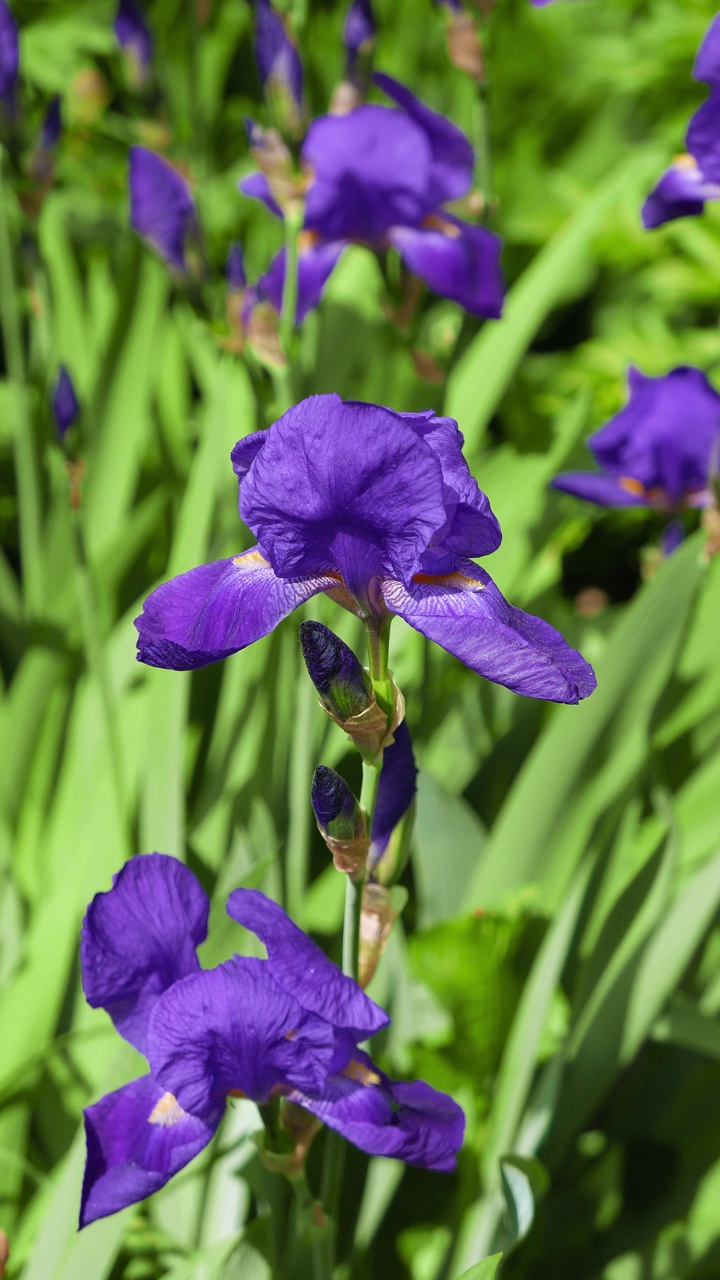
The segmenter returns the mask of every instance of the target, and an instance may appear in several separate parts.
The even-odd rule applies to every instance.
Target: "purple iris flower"
[[[255,54],[259,72],[264,86],[268,92],[276,92],[287,95],[298,110],[302,107],[303,89],[303,69],[298,50],[288,34],[285,24],[268,0],[256,0]]]
[[[241,439],[231,454],[240,489],[240,514],[259,541],[249,552],[192,570],[159,587],[148,599],[137,622],[139,659],[151,665],[175,669],[193,669],[226,657],[265,635],[302,602],[324,590],[375,627],[396,614],[484,677],[531,696],[575,704],[596,686],[592,669],[549,624],[509,605],[487,573],[470,559],[491,553],[500,545],[501,531],[488,500],[471,475],[461,451],[463,438],[454,420],[432,413],[398,413],[380,406],[342,400],[333,394],[311,397],[292,408],[269,428]]]
[[[712,501],[711,474],[720,464],[720,396],[699,369],[682,366],[661,377],[648,377],[632,366],[629,371],[629,401],[623,409],[587,441],[602,471],[560,474],[551,482],[555,488],[605,506],[650,506],[671,517],[684,508],[708,506]],[[666,551],[677,544],[679,526],[674,521],[665,538]]]
[[[142,1200],[159,1189],[210,1142],[220,1122],[228,1096],[244,1096],[262,1104],[282,1096],[305,1108],[369,1153],[389,1155],[430,1169],[451,1170],[463,1136],[464,1118],[459,1106],[423,1083],[397,1084],[389,1081],[356,1045],[389,1023],[388,1016],[261,892],[239,889],[231,894],[227,909],[231,917],[257,934],[267,948],[267,961],[238,956],[212,970],[201,970],[195,949],[207,935],[209,901],[191,871],[167,855],[153,854],[131,859],[115,878],[111,891],[96,895],[84,920],[81,949],[84,992],[90,1005],[106,1009],[120,1034],[146,1057],[151,1071],[103,1098],[85,1110],[87,1159],[80,1214],[81,1226]]]
[[[705,36],[698,53],[693,71],[694,78],[710,86],[710,95],[691,119],[686,136],[687,153],[676,158],[671,168],[664,173],[642,207],[642,222],[647,229],[652,229],[677,218],[703,214],[705,201],[720,198],[720,14],[713,21]]]
[[[153,246],[170,265],[181,271],[186,270],[185,243],[188,234],[196,223],[195,205],[187,182],[165,159],[142,146],[136,146],[130,149],[129,172],[129,183],[131,207],[130,220],[134,229]]]
[[[325,115],[312,122],[301,149],[301,163],[312,178],[305,203],[306,277],[299,280],[299,316],[318,304],[325,281],[342,250],[351,242],[363,243],[382,251],[394,246],[410,269],[436,292],[461,304],[471,315],[497,317],[501,314],[504,293],[500,264],[501,240],[487,229],[461,221],[444,206],[465,196],[471,189],[474,159],[471,144],[462,131],[418,100],[408,89],[386,75],[375,75],[374,81],[398,106],[363,104],[343,115]],[[274,214],[281,214],[264,173],[254,173],[239,184],[245,194],[262,199]],[[284,256],[274,260],[269,273],[280,296],[284,277]],[[322,268],[311,272],[309,262],[314,256],[322,259]]]
[[[6,0],[0,0],[0,99],[9,113],[13,113],[15,101],[15,92],[18,74],[19,60],[19,47],[17,26]]]
[[[152,59],[152,39],[141,8],[134,0],[120,0],[114,24],[115,35],[122,49],[132,57],[140,70],[146,72]]]
[[[61,366],[58,375],[53,391],[52,400],[52,408],[59,436],[61,440],[79,416],[80,407],[71,378],[65,366]]]

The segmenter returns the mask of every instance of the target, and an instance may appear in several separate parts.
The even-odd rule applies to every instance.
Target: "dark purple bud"
[[[5,0],[0,0],[0,96],[8,111],[12,112],[14,105],[15,89],[18,75],[19,55],[18,33],[16,24],[11,11]]]
[[[281,17],[267,0],[257,0],[256,13],[255,54],[259,72],[264,86],[269,93],[275,92],[282,96],[288,96],[297,109],[301,109],[303,92],[303,72],[299,53],[287,30]]]
[[[152,40],[142,12],[135,0],[120,0],[114,24],[114,31],[117,39],[124,52],[128,53],[142,70],[146,70],[151,60],[152,52]]]
[[[322,765],[317,767],[313,776],[311,788],[311,800],[317,822],[322,831],[336,840],[351,840],[355,838],[361,825],[361,814],[355,797],[343,779],[331,768]]]
[[[370,0],[353,0],[345,21],[344,34],[344,43],[351,56],[355,56],[370,45],[374,38],[376,28]]]
[[[243,289],[246,284],[246,277],[244,267],[243,255],[241,247],[238,243],[233,243],[230,247],[227,257],[226,264],[226,277],[228,286],[231,291],[237,292]]]
[[[80,411],[80,407],[71,378],[65,366],[61,366],[52,396],[52,409],[60,439],[63,440],[66,433],[76,420]]]
[[[401,873],[408,850],[412,815],[411,811],[417,788],[417,772],[412,744],[407,724],[404,720],[394,729],[393,742],[384,750],[375,808],[372,822],[369,867],[384,884],[393,883]],[[400,829],[407,814],[410,818],[407,833]],[[396,832],[398,839],[392,840]]]
[[[317,622],[305,622],[300,625],[300,641],[307,670],[324,705],[338,720],[345,721],[363,712],[373,701],[371,682],[354,653],[343,641],[328,628]]]
[[[163,158],[142,146],[136,146],[130,149],[129,180],[131,208],[130,221],[134,229],[149,242],[168,263],[181,271],[185,270],[185,241],[188,233],[195,222],[195,207],[189,187],[184,178]]]
[[[51,100],[46,111],[41,131],[40,145],[43,150],[50,150],[56,146],[59,140],[62,128],[61,107],[61,99],[57,94]]]

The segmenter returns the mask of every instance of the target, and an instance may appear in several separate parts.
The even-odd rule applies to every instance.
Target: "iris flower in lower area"
[[[397,106],[363,104],[343,115],[323,115],[312,122],[301,148],[301,162],[308,179],[301,250],[297,321],[318,303],[325,283],[344,248],[354,241],[382,251],[395,247],[411,272],[424,280],[434,292],[455,301],[473,315],[498,318],[502,310],[504,291],[500,265],[500,239],[488,230],[462,221],[446,205],[467,195],[471,188],[474,162],[473,147],[460,129],[417,99],[407,88],[385,75],[375,75],[375,82]],[[262,199],[275,215],[282,213],[269,179],[260,171],[240,182],[243,193]],[[279,310],[285,269],[284,255],[279,255],[263,280],[264,295]]]
[[[712,501],[711,476],[720,466],[720,397],[701,370],[682,366],[661,377],[647,377],[634,367],[629,370],[629,400],[626,406],[587,441],[602,470],[598,472],[577,472],[558,475],[551,483],[557,489],[604,506],[650,506],[673,518],[684,508],[709,506]],[[666,540],[667,551],[677,542],[677,526],[670,526]]]
[[[138,620],[138,659],[152,666],[188,670],[222,659],[268,634],[291,610],[321,591],[363,618],[371,634],[378,634],[395,614],[486,678],[530,696],[574,704],[596,687],[592,669],[550,624],[509,605],[485,570],[471,560],[493,552],[501,542],[500,525],[462,456],[463,438],[454,420],[426,413],[398,413],[378,405],[342,401],[338,395],[319,395],[300,402],[269,428],[241,439],[231,454],[240,489],[240,514],[259,541],[249,552],[185,572],[152,592]]]
[[[642,207],[642,222],[647,229],[652,229],[676,218],[701,215],[706,201],[720,198],[720,14],[713,21],[699,50],[693,71],[694,78],[710,86],[710,95],[691,119],[686,137],[687,153],[677,157],[672,165],[662,176]]]
[[[267,960],[237,956],[212,970],[201,970],[195,949],[206,937],[210,902],[191,871],[171,857],[155,853],[132,859],[115,878],[111,891],[95,896],[84,921],[81,950],[84,992],[90,1004],[108,1011],[119,1033],[147,1057],[150,1072],[104,1097],[85,1111],[87,1159],[80,1214],[81,1227],[143,1199],[159,1189],[210,1142],[220,1123],[228,1097],[246,1097],[262,1105],[280,1097],[299,1105],[368,1153],[390,1156],[430,1169],[451,1171],[464,1134],[464,1114],[452,1100],[422,1082],[394,1083],[356,1046],[390,1022],[386,1014],[305,935],[276,904],[257,891],[238,889],[229,896],[229,916],[257,934],[267,949]]]

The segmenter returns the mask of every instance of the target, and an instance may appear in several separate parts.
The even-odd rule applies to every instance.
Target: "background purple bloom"
[[[587,441],[603,471],[599,473],[564,473],[552,481],[554,488],[605,506],[645,506],[655,508],[669,516],[686,508],[712,505],[711,479],[720,464],[720,397],[700,370],[681,366],[663,377],[649,378],[633,367],[629,372],[630,397],[627,406]],[[666,526],[661,543],[666,556],[676,549],[683,537],[682,524],[675,518]]]
[[[303,76],[302,65],[297,48],[289,36],[283,19],[273,8],[269,0],[256,0],[255,55],[263,85],[269,90],[286,91],[299,109],[302,105],[303,87]]]
[[[18,73],[19,57],[18,30],[10,8],[5,0],[0,0],[0,98],[8,111],[12,112],[14,108],[15,94]]]
[[[602,469],[601,473],[569,473],[558,476],[552,483],[555,488],[607,506],[647,505],[669,513],[682,507],[706,505],[710,500],[710,475],[720,461],[720,396],[699,369],[682,366],[661,377],[647,377],[634,367],[629,370],[629,400],[627,405],[587,442]]]
[[[152,39],[140,6],[133,0],[120,0],[113,26],[116,37],[121,47],[135,58],[140,69],[147,69],[152,59]]]
[[[238,1093],[263,1104],[282,1093],[319,1114],[326,1105],[330,1124],[368,1152],[380,1151],[428,1168],[451,1169],[463,1135],[463,1114],[452,1100],[422,1084],[392,1084],[357,1047],[357,1043],[387,1024],[389,1018],[304,935],[278,906],[256,891],[235,890],[227,904],[230,915],[255,931],[267,946],[267,961],[237,956],[211,970],[200,970],[195,948],[206,936],[209,902],[189,869],[170,857],[155,854],[132,859],[115,878],[111,891],[97,895],[88,909],[82,936],[83,983],[88,1002],[109,1012],[119,1032],[147,1056],[151,1072],[103,1098],[85,1111],[87,1159],[80,1214],[80,1226],[137,1202],[160,1188],[212,1139],[222,1116],[227,1095]],[[349,1089],[353,1105],[341,1104]]]
[[[188,233],[195,223],[195,208],[188,184],[166,160],[141,145],[130,149],[129,170],[129,183],[131,207],[130,220],[134,229],[149,242],[170,265],[181,271],[185,270],[185,243]]]
[[[700,47],[693,71],[694,78],[709,85],[711,94],[690,120],[686,140],[688,154],[677,158],[670,169],[665,172],[643,205],[642,212],[643,225],[650,230],[676,218],[702,215],[705,201],[720,198],[720,14],[713,21]]]
[[[437,292],[459,302],[472,314],[497,317],[501,313],[504,293],[500,265],[500,240],[485,228],[473,226],[449,215],[443,205],[467,194],[471,187],[474,161],[471,143],[458,128],[423,104],[401,84],[386,75],[377,75],[374,82],[398,105],[394,108],[373,104],[364,104],[343,115],[325,115],[312,122],[302,147],[301,160],[313,178],[307,194],[304,227],[315,236],[318,254],[322,245],[337,256],[349,241],[365,242],[380,251],[395,246],[410,268]],[[265,177],[252,174],[240,184],[244,193],[264,200],[274,213],[278,211]],[[308,287],[304,300],[305,311],[316,304],[333,263],[328,258],[328,274],[320,273],[315,293]],[[270,270],[276,296],[281,296],[285,260],[277,257]]]
[[[354,599],[358,614],[368,618],[396,613],[483,676],[530,696],[575,703],[595,688],[591,667],[547,624],[510,606],[487,575],[467,558],[492,553],[502,540],[499,525],[461,454],[462,438],[455,421],[432,414],[398,414],[388,409],[325,395],[300,402],[264,433],[255,433],[237,443],[231,458],[239,480],[241,516],[259,539],[257,547],[241,556],[192,570],[155,590],[137,621],[139,659],[153,665],[190,669],[228,655],[266,634],[293,608],[316,593],[344,586]]]

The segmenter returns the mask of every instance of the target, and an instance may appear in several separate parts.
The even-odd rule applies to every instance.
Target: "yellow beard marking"
[[[298,1034],[298,1030],[296,1028],[292,1028],[286,1032],[284,1038],[289,1041],[293,1041],[297,1038]]]
[[[381,1077],[375,1072],[371,1070],[363,1064],[355,1060],[351,1060],[341,1073],[351,1079],[365,1086],[377,1085],[381,1083]]]
[[[166,1127],[172,1126],[179,1122],[186,1114],[179,1105],[173,1093],[165,1092],[149,1116],[149,1123]]]
[[[247,568],[255,566],[267,566],[268,563],[258,550],[252,550],[233,558],[233,562],[236,567],[243,568]]]
[[[457,589],[479,591],[484,589],[484,584],[458,571],[447,575],[433,575],[418,573],[413,576],[413,582],[419,585],[424,585],[457,588]]]
[[[425,229],[436,230],[453,239],[459,238],[461,234],[461,229],[454,223],[449,220],[437,215],[429,215],[423,219],[421,226]]]
[[[693,156],[687,153],[682,153],[677,155],[673,159],[673,166],[682,170],[689,170],[697,168],[697,164]]]
[[[638,496],[645,496],[645,489],[643,484],[633,477],[621,477],[618,481],[619,486],[631,494]]]

